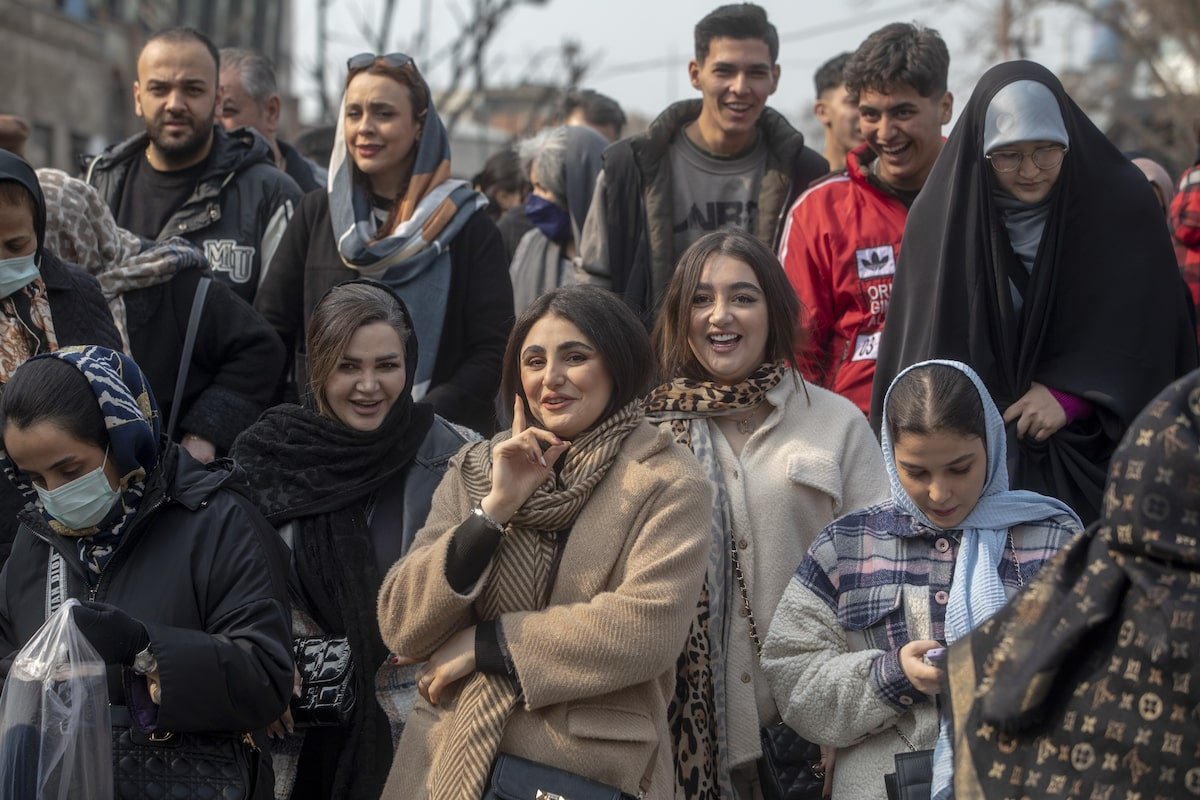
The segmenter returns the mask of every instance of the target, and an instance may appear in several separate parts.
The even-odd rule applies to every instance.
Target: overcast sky
[[[503,85],[527,77],[552,83],[561,67],[557,52],[564,39],[577,39],[592,67],[585,84],[615,98],[628,110],[653,116],[670,102],[695,95],[687,79],[686,67],[692,52],[692,30],[696,21],[719,4],[719,0],[549,0],[544,5],[520,7],[507,17],[488,51],[490,85]],[[812,132],[813,71],[825,60],[842,51],[854,49],[871,31],[891,21],[913,21],[939,29],[951,53],[951,89],[956,95],[956,112],[965,102],[976,79],[991,64],[982,53],[996,39],[994,3],[985,0],[768,0],[762,3],[781,36],[781,83],[771,103],[805,131]],[[374,26],[379,17],[380,0],[334,0],[331,21],[331,72],[340,83],[346,57],[370,48],[355,20],[369,20]],[[1024,30],[1038,40],[1031,54],[1053,69],[1081,61],[1087,42],[1078,26],[1061,24],[1050,31],[1044,19]],[[296,65],[298,73],[310,68],[315,59],[315,0],[295,2]],[[451,7],[469,7],[471,0],[431,0],[431,54],[435,54],[452,40],[459,27]],[[389,49],[412,51],[424,0],[399,0]],[[419,63],[435,89],[447,82],[445,71]],[[314,86],[306,75],[297,75],[296,90],[302,96]],[[315,103],[304,106],[310,114]]]

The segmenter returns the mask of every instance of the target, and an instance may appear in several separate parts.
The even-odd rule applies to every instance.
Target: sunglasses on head
[[[395,69],[399,69],[413,63],[413,59],[408,55],[401,53],[392,53],[381,55],[365,52],[351,57],[347,62],[347,68],[351,71],[366,69],[372,65],[377,60],[381,60],[387,66]]]

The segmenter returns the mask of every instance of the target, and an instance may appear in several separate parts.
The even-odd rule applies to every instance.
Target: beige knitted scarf
[[[552,570],[558,533],[569,529],[612,464],[627,435],[643,422],[643,414],[637,402],[627,405],[571,444],[557,480],[547,480],[522,506],[508,523],[488,582],[474,608],[481,620],[494,620],[504,613],[541,609],[546,605],[552,586]],[[517,691],[509,677],[476,672],[469,678],[459,698],[449,732],[429,771],[429,797],[441,800],[479,800],[507,722],[516,707]],[[462,458],[461,474],[472,503],[477,503],[491,488],[493,446],[510,435],[504,432],[491,441],[471,445]]]

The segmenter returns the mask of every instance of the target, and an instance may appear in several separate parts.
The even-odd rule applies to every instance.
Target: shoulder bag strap
[[[166,432],[168,440],[173,440],[183,400],[183,396],[198,329],[206,297],[212,278],[208,276],[202,276],[198,282],[192,304],[179,365],[172,403],[172,409]]]

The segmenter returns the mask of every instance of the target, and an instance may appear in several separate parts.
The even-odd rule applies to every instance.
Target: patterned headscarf
[[[80,557],[93,579],[98,576],[116,548],[129,522],[137,511],[145,491],[147,477],[159,462],[160,417],[157,405],[148,382],[136,363],[127,356],[100,346],[76,346],[35,358],[58,358],[79,370],[87,380],[102,413],[109,442],[107,458],[118,466],[120,477],[120,514],[116,509],[98,526],[79,531],[69,529],[47,514],[30,482],[4,451],[0,448],[0,468],[21,493],[35,505],[54,532],[77,539]]]
[[[1104,796],[1179,797],[1200,789],[1195,747],[1200,738],[1200,720],[1194,711],[1200,701],[1200,662],[1195,651],[1200,635],[1200,377],[1200,370],[1170,385],[1136,417],[1111,462],[1100,522],[1046,566],[1018,599],[949,652],[948,672],[955,733],[955,791],[959,799],[1005,796],[1018,783],[1029,796]]]
[[[465,181],[451,178],[449,137],[430,97],[423,116],[412,172],[403,197],[390,198],[401,205],[397,225],[392,231],[380,231],[366,182],[358,175],[345,138],[345,95],[337,119],[335,139],[330,161],[328,190],[330,218],[339,253],[344,265],[366,277],[379,280],[398,292],[410,310],[421,349],[421,363],[412,392],[415,401],[420,401],[428,390],[436,361],[445,315],[450,276],[449,245],[473,213],[487,206],[487,199]]]

